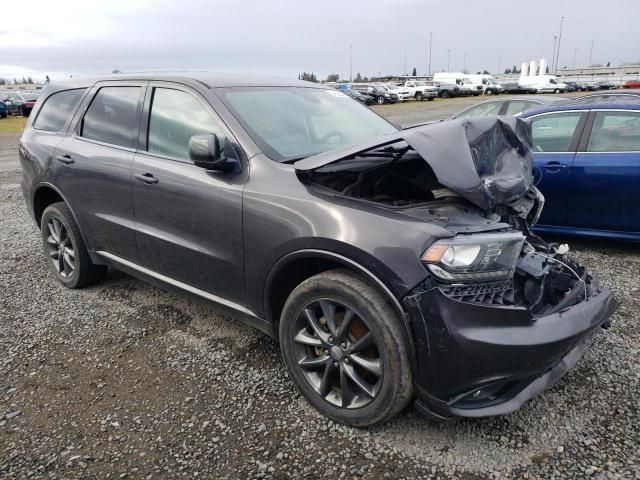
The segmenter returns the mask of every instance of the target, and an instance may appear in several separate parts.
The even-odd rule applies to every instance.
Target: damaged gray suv
[[[310,83],[198,73],[138,75],[79,80],[49,85],[33,111],[20,143],[23,191],[28,208],[40,229],[44,254],[54,276],[68,288],[81,288],[101,279],[111,267],[215,305],[278,339],[289,375],[303,396],[325,416],[353,426],[367,426],[388,420],[412,401],[421,412],[437,419],[508,414],[558,379],[579,360],[595,333],[607,324],[618,303],[589,270],[571,259],[565,246],[547,243],[531,232],[545,201],[532,182],[530,125],[520,119],[491,117],[454,121],[400,130],[341,92]]]

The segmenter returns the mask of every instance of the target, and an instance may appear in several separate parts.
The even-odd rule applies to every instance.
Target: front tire
[[[376,99],[378,105],[381,105],[385,104],[385,100],[384,97],[380,96]]]
[[[338,422],[357,427],[369,426],[389,420],[406,406],[413,394],[407,333],[391,303],[363,279],[345,270],[331,270],[307,279],[292,292],[284,306],[279,327],[279,337],[283,359],[298,390],[320,413]]]
[[[415,95],[415,99],[418,101],[422,101],[424,100],[423,95],[421,92],[417,92]]]
[[[48,206],[44,211],[41,220],[41,234],[44,251],[49,266],[56,277],[65,287],[73,289],[81,288],[101,280],[107,272],[107,267],[93,264],[89,256],[78,227],[68,206],[63,201]]]
[[[449,91],[445,90],[441,93],[441,97],[444,98],[450,98],[451,95]]]

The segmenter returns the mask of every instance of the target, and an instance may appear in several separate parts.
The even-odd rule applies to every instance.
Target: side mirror
[[[228,173],[235,171],[239,171],[240,165],[240,161],[236,158],[232,148],[224,138],[220,139],[217,135],[213,134],[205,134],[195,135],[190,138],[189,145],[189,156],[195,165],[208,171],[214,171]],[[231,150],[232,156],[227,155],[229,149]]]

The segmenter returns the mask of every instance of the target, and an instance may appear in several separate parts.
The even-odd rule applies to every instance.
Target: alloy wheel
[[[293,348],[297,364],[306,379],[318,395],[328,402],[338,407],[349,409],[360,408],[370,403],[380,391],[383,378],[383,364],[382,351],[366,321],[351,308],[339,302],[329,299],[321,299],[312,301],[299,311],[294,326]]]
[[[47,246],[49,255],[57,272],[64,278],[68,278],[74,273],[76,265],[75,256],[75,252],[73,242],[66,226],[58,218],[52,217],[47,221]]]

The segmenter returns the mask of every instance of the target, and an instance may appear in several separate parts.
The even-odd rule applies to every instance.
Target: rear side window
[[[594,152],[621,151],[640,151],[640,112],[596,112],[595,117],[587,151]]]
[[[40,130],[56,132],[61,130],[79,102],[86,89],[74,89],[55,93],[47,98],[38,115],[35,121],[33,128]]]
[[[135,148],[137,144],[139,125],[139,110],[141,95],[141,87],[103,87],[97,93],[83,118],[80,135],[85,138],[129,148]]]
[[[499,101],[491,102],[482,103],[473,107],[472,107],[456,116],[455,118],[482,117],[482,116],[497,115],[503,103]]]
[[[524,100],[511,100],[509,103],[505,112],[505,115],[509,116],[513,116],[521,113],[532,106],[537,105],[535,102]]]
[[[532,119],[532,131],[534,151],[539,152],[567,152],[569,148],[582,114],[579,112],[568,112],[566,113],[557,113],[541,115]]]

